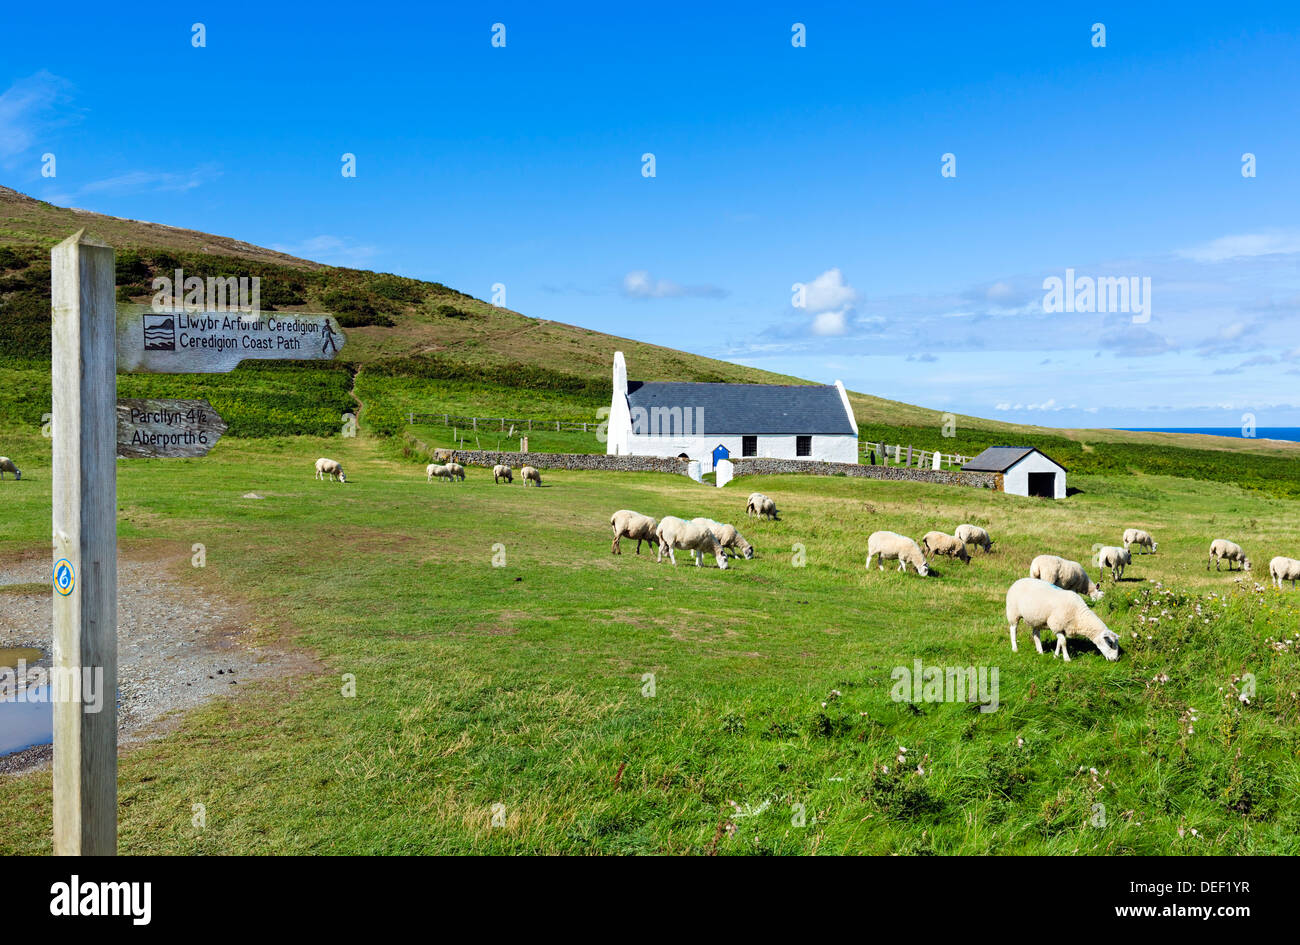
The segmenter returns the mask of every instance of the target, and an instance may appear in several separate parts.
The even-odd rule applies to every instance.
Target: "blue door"
[[[729,450],[723,445],[719,445],[712,451],[712,460],[715,467],[720,460],[729,459]]]

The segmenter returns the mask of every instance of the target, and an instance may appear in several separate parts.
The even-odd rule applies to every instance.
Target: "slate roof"
[[[1025,446],[996,446],[988,448],[963,466],[962,470],[997,472],[1004,472],[1031,453],[1038,452],[1050,461],[1064,469],[1059,463],[1034,448]]]
[[[744,435],[812,434],[855,435],[855,430],[846,412],[837,387],[830,385],[764,385],[760,384],[628,381],[628,408],[643,408],[651,418],[653,408],[682,408],[683,412],[701,407],[703,430],[691,429],[697,435]]]

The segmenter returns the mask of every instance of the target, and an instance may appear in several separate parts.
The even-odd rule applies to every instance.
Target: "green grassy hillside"
[[[358,386],[378,428],[392,433],[401,415],[412,412],[594,420],[597,407],[608,405],[612,352],[623,350],[634,379],[798,383],[798,379],[538,318],[488,304],[448,286],[388,274],[319,265],[226,237],[53,206],[0,186],[0,369],[42,370],[49,353],[49,247],[84,226],[118,249],[118,290],[121,301],[149,301],[152,277],[183,268],[188,276],[240,275],[261,277],[263,308],[281,311],[330,311],[348,330],[343,362],[358,374]],[[1176,435],[1043,428],[957,415],[957,437],[944,443],[945,451],[972,453],[991,442],[1054,442],[1063,438],[1084,444],[1158,445],[1300,457],[1300,445]],[[225,408],[243,418],[233,432],[244,435],[327,432],[329,425],[317,420],[295,428],[285,419],[300,413],[299,405],[280,398],[276,380],[251,380],[260,373],[277,369],[261,364],[242,369],[248,398],[238,406],[229,395],[217,394]],[[944,420],[941,412],[852,391],[849,397],[865,436],[919,445],[937,437]],[[40,393],[33,392],[23,417],[43,412]],[[324,389],[333,383],[327,375],[308,382]]]

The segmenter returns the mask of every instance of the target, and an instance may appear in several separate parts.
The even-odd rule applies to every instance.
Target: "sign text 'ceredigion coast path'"
[[[255,359],[328,360],[336,356],[346,340],[333,316],[318,314],[176,311],[141,311],[134,305],[117,311],[117,366],[119,372],[180,373],[228,373],[242,361]]]

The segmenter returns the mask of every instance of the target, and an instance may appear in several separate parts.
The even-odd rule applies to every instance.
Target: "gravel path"
[[[301,672],[312,663],[306,656],[253,646],[249,612],[241,604],[205,595],[196,585],[183,581],[191,563],[188,554],[154,560],[128,560],[119,556],[118,578],[119,746],[125,746],[166,732],[176,724],[180,713],[217,697],[232,697],[244,686],[261,678]],[[52,647],[52,593],[9,593],[0,588],[0,648],[35,647],[45,654],[36,666],[50,667]],[[49,561],[32,558],[0,566],[0,585],[39,582],[49,586]],[[43,745],[0,757],[0,774],[33,769],[51,761],[52,745]]]

